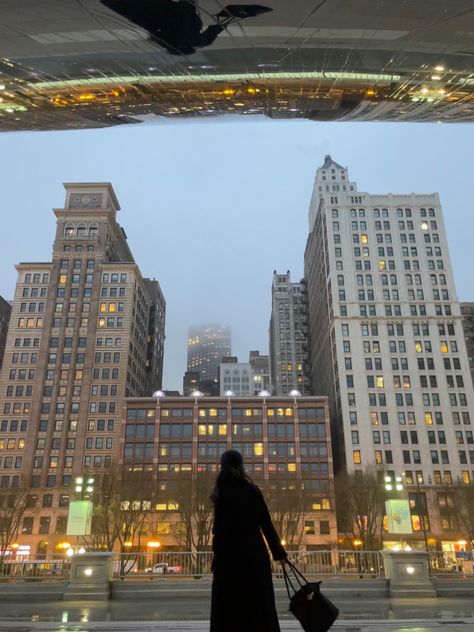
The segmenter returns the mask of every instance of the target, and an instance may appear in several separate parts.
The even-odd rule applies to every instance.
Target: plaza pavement
[[[0,622],[0,631],[19,632],[209,632],[209,622],[201,621],[194,622],[190,621],[148,622],[135,622],[129,621],[121,622],[72,623],[28,622]],[[430,621],[425,623],[421,621],[364,622],[360,621],[356,623],[340,620],[331,628],[336,632],[467,632],[474,632],[474,619],[457,621]],[[281,628],[282,632],[301,631],[301,628],[296,621],[282,623]]]
[[[162,599],[93,601],[18,602],[4,601],[0,603],[0,632],[209,632],[209,596],[196,590],[191,593],[182,589],[173,590],[167,586]],[[333,628],[337,632],[474,632],[474,600],[470,598],[394,599],[384,598],[344,598],[341,594],[335,601],[340,610],[340,617]],[[288,611],[288,600],[279,594],[277,603],[282,632],[301,631],[301,627]]]

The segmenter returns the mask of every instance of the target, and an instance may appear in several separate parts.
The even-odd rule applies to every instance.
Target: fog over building
[[[347,170],[328,156],[317,171],[309,214],[309,233],[305,255],[305,277],[307,282],[313,383],[314,392],[329,396],[336,466],[355,472],[374,466],[381,472],[404,473],[411,506],[413,527],[420,535],[423,523],[432,536],[449,548],[460,535],[460,526],[453,512],[454,502],[453,484],[471,482],[474,478],[473,422],[474,395],[459,303],[457,298],[440,201],[437,193],[417,194],[371,194],[359,191],[356,184],[350,181]]]
[[[29,486],[31,490],[21,532],[28,540],[32,554],[52,552],[51,534],[64,534],[74,478],[85,473],[92,474],[98,484],[117,462],[120,450],[122,404],[125,397],[150,395],[153,389],[161,384],[165,315],[165,303],[158,281],[144,279],[128,246],[125,232],[115,219],[120,206],[110,183],[66,183],[66,199],[64,208],[54,210],[57,220],[52,260],[44,263],[21,263],[17,265],[18,279],[12,304],[12,312],[0,382],[1,427],[6,440],[0,443],[0,481],[2,487]]]
[[[218,382],[218,376],[219,366],[223,358],[231,355],[231,332],[230,327],[223,325],[211,325],[190,326],[188,335],[187,371],[198,372],[200,377],[200,381],[213,381]]]

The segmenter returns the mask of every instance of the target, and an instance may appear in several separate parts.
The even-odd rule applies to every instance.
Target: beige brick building
[[[17,265],[18,276],[0,383],[0,484],[2,488],[29,486],[29,508],[24,518],[19,543],[30,546],[31,555],[53,552],[57,541],[64,539],[68,504],[72,494],[74,478],[86,472],[92,473],[97,480],[108,471],[120,453],[120,417],[122,401],[126,396],[144,396],[161,386],[165,313],[165,302],[158,282],[144,279],[129,249],[125,232],[115,219],[120,207],[110,183],[66,184],[66,202],[64,208],[54,210],[57,220],[52,260],[46,263],[21,263]]]

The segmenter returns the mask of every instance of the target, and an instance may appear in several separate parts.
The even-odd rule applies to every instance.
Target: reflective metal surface
[[[267,11],[253,15],[232,16],[221,0],[176,0],[84,0],[3,0],[0,6],[0,130],[41,130],[90,128],[141,122],[157,118],[204,117],[230,113],[261,114],[274,118],[306,118],[325,121],[470,121],[474,119],[474,5],[472,0],[275,0],[262,1]],[[130,5],[137,2],[154,11],[154,22],[146,29],[149,17],[140,20],[130,13]],[[154,10],[165,5],[185,11],[175,19]]]

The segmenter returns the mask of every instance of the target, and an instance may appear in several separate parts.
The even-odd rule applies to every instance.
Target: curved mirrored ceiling
[[[5,0],[0,5],[0,131],[97,128],[162,118],[203,117],[232,114],[330,121],[472,121],[474,117],[474,6],[472,0],[322,0],[262,0],[262,4],[227,4],[211,0]]]

